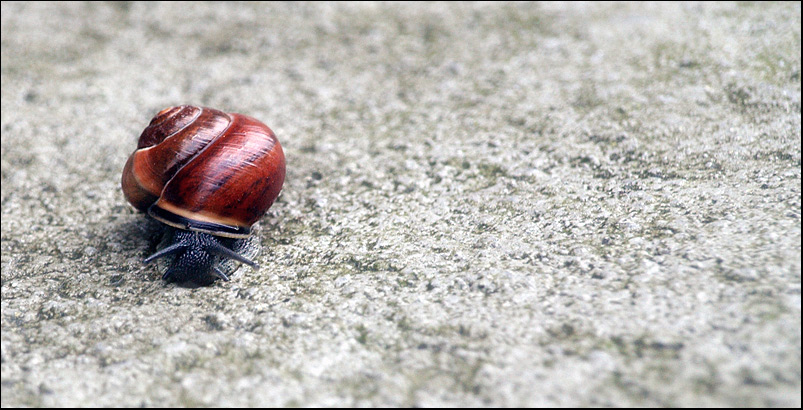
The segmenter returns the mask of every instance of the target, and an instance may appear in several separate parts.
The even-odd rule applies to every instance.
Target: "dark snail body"
[[[230,275],[237,269],[237,265],[231,261],[247,264],[255,269],[259,268],[250,258],[258,253],[258,245],[254,237],[242,238],[230,238],[217,236],[206,233],[173,228],[166,225],[163,238],[156,253],[145,259],[145,264],[160,260],[163,273],[162,279],[169,282],[190,283],[197,285],[209,285],[217,279],[228,281]]]
[[[168,226],[161,249],[145,260],[146,264],[162,257],[170,262],[162,278],[168,281],[208,284],[218,278],[226,280],[234,268],[221,270],[220,266],[232,266],[230,259],[257,268],[256,264],[240,253],[253,253],[254,241],[249,237],[252,227],[265,213],[279,195],[285,176],[285,161],[281,146],[270,128],[250,117],[202,107],[181,106],[166,109],[157,114],[139,138],[137,149],[129,158],[123,171],[122,186],[126,199],[135,207]]]

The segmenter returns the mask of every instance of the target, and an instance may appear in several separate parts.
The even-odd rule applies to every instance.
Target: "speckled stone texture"
[[[543,4],[223,3],[2,3],[2,406],[801,406],[801,206],[800,3]],[[159,225],[127,206],[120,189],[121,170],[141,131],[158,110],[177,104],[201,105],[254,116],[275,130],[287,157],[287,178],[282,195],[261,221],[259,271],[243,268],[227,282],[193,290],[162,282],[157,267],[141,264],[159,239]]]

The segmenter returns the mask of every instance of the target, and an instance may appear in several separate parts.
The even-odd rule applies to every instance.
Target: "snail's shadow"
[[[113,249],[127,258],[135,257],[140,262],[140,266],[134,269],[125,270],[127,274],[144,272],[148,278],[154,277],[155,270],[148,266],[141,264],[144,259],[155,251],[162,235],[162,229],[161,224],[143,215],[136,215],[132,217],[127,216],[117,222],[109,233],[115,240],[117,249]]]

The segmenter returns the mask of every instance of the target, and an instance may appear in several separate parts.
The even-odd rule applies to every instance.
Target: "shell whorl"
[[[202,231],[224,236],[239,237],[248,235],[251,226],[266,212],[279,194],[285,175],[285,162],[281,147],[273,132],[264,124],[248,116],[192,106],[182,106],[164,109],[156,115],[140,136],[137,149],[129,158],[124,169],[122,183],[126,199],[139,210],[148,212],[158,220],[179,228]]]

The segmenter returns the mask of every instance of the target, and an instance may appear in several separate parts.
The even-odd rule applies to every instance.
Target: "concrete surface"
[[[2,405],[16,406],[801,406],[801,206],[800,3],[644,4],[282,4],[2,3]],[[126,205],[119,187],[120,172],[141,130],[158,110],[176,104],[204,105],[255,116],[274,128],[286,151],[288,176],[282,196],[262,221],[260,271],[242,270],[229,282],[192,290],[162,283],[155,268],[140,263],[154,248],[159,226]]]

